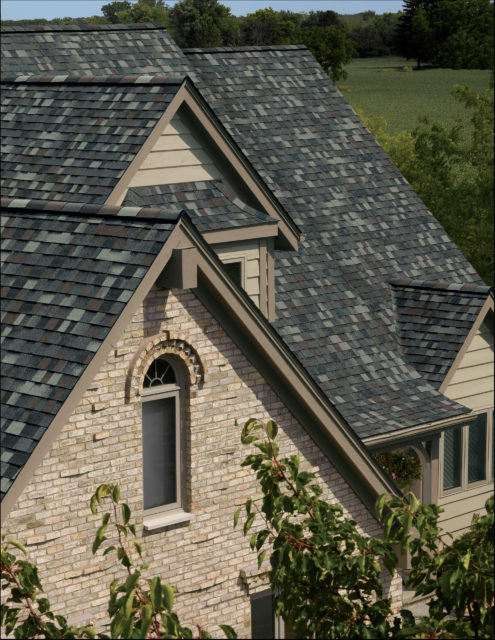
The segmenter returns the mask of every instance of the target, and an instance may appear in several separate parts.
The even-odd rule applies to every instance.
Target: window
[[[142,401],[143,475],[143,503],[145,516],[181,509],[183,496],[182,477],[183,458],[182,449],[182,409],[181,388],[176,369],[168,358],[161,356],[153,361],[144,378]]]
[[[473,484],[488,481],[488,470],[490,469],[493,478],[493,426],[492,422],[493,412],[489,413],[480,413],[473,422],[467,425],[451,428],[442,433],[443,449],[442,461],[443,469],[443,491],[468,489]]]
[[[284,624],[283,619],[275,616],[275,599],[272,590],[266,590],[251,595],[251,637],[254,639],[287,638],[294,638],[293,630],[289,624]]]
[[[243,287],[243,268],[242,270],[243,265],[242,261],[233,261],[229,262],[224,262],[224,268],[229,276],[239,287]]]

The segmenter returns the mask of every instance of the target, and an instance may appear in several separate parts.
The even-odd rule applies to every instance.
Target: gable
[[[129,183],[129,188],[135,187],[150,186],[198,181],[206,181],[223,178],[222,174],[207,149],[195,135],[193,129],[187,125],[178,111],[161,133],[147,156],[143,160],[140,167]]]
[[[494,403],[494,347],[493,310],[489,310],[482,323],[471,338],[466,346],[444,391],[446,396],[474,410],[492,407]]]

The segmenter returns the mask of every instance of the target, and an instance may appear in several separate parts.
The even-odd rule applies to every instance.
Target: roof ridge
[[[46,83],[53,84],[57,83],[94,84],[138,84],[161,85],[181,85],[188,76],[168,76],[161,74],[150,74],[94,75],[86,73],[75,74],[73,73],[58,73],[53,75],[43,74],[24,74],[0,75],[0,81],[2,84],[13,83],[19,84],[24,83],[37,83],[41,84]]]
[[[103,30],[107,31],[138,30],[166,30],[166,28],[162,23],[156,22],[133,23],[127,24],[95,24],[79,22],[61,25],[49,25],[51,24],[36,25],[2,26],[1,30],[6,33],[11,32],[36,32],[65,31],[98,31]]]
[[[183,214],[183,212],[170,214],[159,208],[132,206],[100,205],[96,204],[60,201],[50,201],[24,198],[0,197],[0,204],[1,208],[19,211],[30,212],[52,212],[71,215],[79,215],[126,218],[136,218],[140,220],[146,219],[161,222],[176,222]]]
[[[411,288],[438,290],[452,292],[460,292],[468,294],[487,294],[490,290],[489,285],[482,285],[470,283],[454,283],[446,281],[426,281],[404,278],[395,280],[389,282],[390,286],[394,287]]]
[[[307,50],[307,46],[303,44],[289,44],[285,45],[250,45],[235,47],[224,47],[202,48],[183,48],[182,51],[184,54],[205,53],[231,53],[255,51],[274,51],[279,50],[283,51],[290,50],[300,50],[304,49]]]

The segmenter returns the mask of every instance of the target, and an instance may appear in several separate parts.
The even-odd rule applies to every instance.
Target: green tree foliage
[[[484,92],[479,92],[465,85],[455,85],[453,95],[471,111],[470,122],[459,121],[451,129],[426,117],[421,118],[418,126],[411,132],[402,131],[394,136],[387,133],[385,120],[381,118],[363,118],[366,125],[447,232],[485,281],[493,285],[494,261],[493,227],[494,211],[494,145],[493,126],[494,92],[492,86]]]
[[[492,638],[494,634],[494,578],[493,495],[486,503],[487,515],[476,518],[467,533],[455,541],[438,527],[438,517],[442,509],[435,505],[422,506],[412,492],[405,498],[383,494],[376,502],[377,517],[383,523],[384,539],[369,538],[360,534],[354,521],[344,515],[342,507],[324,501],[315,474],[300,470],[298,455],[280,458],[276,441],[278,426],[271,420],[265,425],[251,418],[244,426],[241,438],[244,445],[253,444],[259,452],[247,456],[242,464],[255,471],[262,490],[262,500],[246,500],[243,534],[250,537],[250,547],[257,552],[260,567],[268,551],[270,555],[270,584],[277,596],[276,613],[293,626],[298,638],[383,638],[387,637],[472,638]],[[407,610],[401,610],[402,621],[391,618],[390,600],[383,597],[380,560],[391,573],[398,563],[392,545],[399,545],[403,553],[409,550],[412,557],[412,568],[408,582],[417,595],[430,595],[429,616],[417,619]],[[241,511],[241,507],[234,513],[234,527],[238,524]],[[262,519],[261,527],[252,532],[256,517]]]
[[[77,628],[69,626],[65,617],[53,613],[48,599],[42,595],[43,590],[36,567],[26,559],[18,559],[11,551],[16,548],[26,555],[25,549],[19,542],[2,537],[1,558],[2,589],[10,589],[10,593],[1,607],[0,622],[6,634],[13,633],[15,638],[124,638],[212,638],[209,633],[196,624],[197,633],[194,637],[191,629],[182,625],[173,609],[176,588],[161,581],[160,577],[147,578],[143,575],[149,564],[142,561],[142,545],[131,538],[136,538],[136,526],[130,521],[131,513],[129,506],[120,502],[120,489],[118,485],[104,484],[97,488],[90,501],[91,512],[95,514],[106,505],[92,548],[94,555],[103,544],[103,556],[113,552],[123,568],[124,578],[111,583],[108,609],[111,636],[102,633],[98,634],[90,627]],[[234,630],[228,625],[219,625],[227,638],[237,638]],[[137,557],[139,564],[135,564]]]
[[[398,49],[407,58],[416,59],[418,69],[422,63],[429,63],[439,66],[453,68],[475,68],[480,69],[493,68],[493,42],[494,4],[489,0],[404,0],[404,13],[399,22],[398,35]]]
[[[297,34],[297,40],[302,44],[306,45],[318,62],[334,81],[340,79],[346,78],[347,74],[344,67],[349,63],[355,52],[355,48],[353,42],[348,36],[346,28],[340,24],[324,27],[302,27]]]
[[[299,15],[288,11],[278,12],[269,7],[265,9],[260,9],[252,13],[241,19],[241,37],[243,44],[256,46],[265,45],[290,44],[294,42],[294,38],[298,30],[301,19]]]
[[[182,47],[212,47],[235,44],[238,40],[240,28],[238,22],[235,17],[231,15],[230,9],[216,0],[179,0],[170,11],[170,28],[175,41]]]
[[[391,56],[398,54],[396,43],[396,33],[398,26],[400,13],[386,13],[382,15],[374,15],[370,17],[361,24],[354,26],[350,33],[350,37],[355,44],[357,57],[365,57]]]
[[[315,26],[318,27],[324,27],[337,25],[341,23],[339,16],[336,12],[329,10],[324,11],[310,11],[308,15],[304,18],[302,22],[302,26],[307,27]]]
[[[111,23],[118,23],[119,21],[118,15],[120,12],[127,11],[131,10],[132,6],[131,0],[118,0],[102,6],[101,10],[103,14],[108,20]]]
[[[165,4],[164,0],[138,0],[136,3],[132,4],[130,8],[126,8],[129,3],[120,1],[105,5],[107,13],[105,15],[112,15],[114,21],[120,24],[125,24],[149,22],[158,22],[168,27],[169,23],[168,10]],[[124,6],[124,8],[119,7]]]

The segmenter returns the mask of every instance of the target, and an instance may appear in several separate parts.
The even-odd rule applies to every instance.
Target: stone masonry
[[[42,582],[55,612],[65,613],[73,624],[92,624],[102,631],[107,620],[106,612],[110,581],[123,573],[113,556],[92,556],[91,547],[100,519],[90,513],[89,498],[100,483],[120,483],[122,500],[128,503],[143,546],[144,558],[150,562],[149,576],[158,575],[178,588],[177,610],[182,622],[200,624],[215,636],[221,635],[217,623],[231,624],[241,637],[250,637],[250,593],[268,585],[266,573],[253,570],[256,557],[239,527],[233,530],[233,512],[248,499],[261,495],[253,473],[239,465],[251,449],[240,444],[240,428],[249,417],[277,420],[280,428],[279,442],[282,455],[299,453],[304,468],[317,471],[327,499],[340,503],[368,535],[379,535],[379,526],[357,496],[297,422],[267,384],[191,291],[152,289],[117,344],[113,346],[101,370],[21,496],[16,507],[3,524],[3,531],[25,544],[31,560],[37,564]],[[185,495],[185,509],[193,513],[196,521],[144,533],[142,526],[141,388],[143,376],[152,359],[163,353],[171,354],[182,365],[188,384],[184,391]],[[398,610],[401,598],[400,579],[396,576],[387,587]]]

